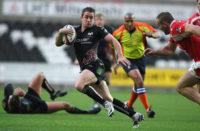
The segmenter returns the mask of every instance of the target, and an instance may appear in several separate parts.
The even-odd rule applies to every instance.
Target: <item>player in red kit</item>
[[[187,23],[195,25],[199,25],[200,27],[200,12],[199,14],[200,10],[200,0],[197,0],[197,5],[199,12],[195,13],[193,16],[188,19]]]
[[[188,19],[187,23],[200,26],[200,13],[199,14],[200,11],[200,0],[197,0],[197,7],[199,11],[199,12],[195,13],[193,16]],[[198,89],[198,90],[200,94],[200,84],[197,85]]]
[[[170,34],[170,39],[167,45],[163,47],[164,48],[158,50],[154,50],[149,48],[146,49],[144,53],[146,55],[161,55],[165,56],[174,54],[176,50],[177,46],[186,51],[189,55],[195,62],[191,66],[191,67],[179,80],[176,86],[177,91],[182,95],[200,105],[200,95],[193,87],[194,85],[199,84],[200,84],[200,26],[186,23],[188,22],[182,21],[174,20],[173,16],[168,12],[162,12],[157,16],[156,23],[159,27],[160,31],[161,30],[166,34]]]

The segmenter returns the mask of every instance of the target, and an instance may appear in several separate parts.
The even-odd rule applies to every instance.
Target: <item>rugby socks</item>
[[[132,107],[133,105],[133,104],[137,98],[138,96],[135,90],[135,87],[133,86],[130,99],[129,100],[127,103],[128,108],[129,107]]]
[[[55,89],[53,89],[53,88],[45,78],[44,79],[42,84],[42,88],[44,88],[46,90],[52,95],[55,93]]]
[[[114,108],[118,111],[122,113],[128,115],[126,116],[132,117],[136,112],[132,109],[134,108],[130,108],[125,104],[119,100],[115,98],[114,97],[113,102]]]
[[[73,110],[67,110],[68,113],[75,114],[88,114],[90,112],[83,110],[82,110],[78,108],[73,106],[72,109]]]
[[[104,105],[105,101],[100,95],[92,86],[87,85],[83,88],[82,92],[85,94],[86,94],[94,100],[101,104],[102,105]]]
[[[140,99],[140,100],[142,103],[146,111],[149,109],[148,98],[147,100],[146,89],[144,87],[140,87],[136,89],[138,96]]]

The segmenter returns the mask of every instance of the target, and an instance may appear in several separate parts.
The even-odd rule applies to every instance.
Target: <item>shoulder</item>
[[[151,30],[155,30],[154,27],[151,26],[151,25],[141,22],[135,22],[135,26],[139,28],[145,28]]]
[[[170,28],[170,37],[174,40],[180,41],[181,40],[187,37],[187,34],[185,32],[185,27],[187,23],[188,22],[177,20],[175,20],[171,23]]]
[[[190,24],[199,25],[200,27],[200,13],[197,13],[195,14],[187,20],[187,23]]]
[[[81,25],[73,25],[74,29],[77,31],[81,29]]]
[[[105,27],[101,27],[96,25],[93,25],[91,28],[91,29],[99,31],[101,30],[105,30]]]
[[[114,36],[119,33],[123,31],[125,28],[124,24],[123,26],[122,24],[120,27],[116,29],[113,33],[113,37]]]
[[[179,34],[184,32],[184,28],[187,23],[184,21],[179,20],[175,20],[171,23],[170,28],[170,32],[172,33],[176,33],[177,34],[178,33]]]
[[[146,27],[151,26],[147,24],[142,22],[135,22],[135,26],[141,26]]]
[[[104,26],[107,31],[112,34],[113,31],[112,30],[111,26],[107,25]]]
[[[191,23],[192,20],[197,17],[200,17],[200,14],[198,13],[196,13],[190,17],[187,22],[190,23]]]

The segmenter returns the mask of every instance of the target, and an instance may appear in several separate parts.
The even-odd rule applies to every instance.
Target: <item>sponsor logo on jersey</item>
[[[91,36],[93,35],[93,32],[88,32],[88,35]]]
[[[177,33],[181,33],[181,27],[177,27],[176,31]]]

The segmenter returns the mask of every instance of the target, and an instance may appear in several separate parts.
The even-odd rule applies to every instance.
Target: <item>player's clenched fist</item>
[[[145,55],[143,56],[149,55],[153,55],[153,49],[149,48],[145,49],[145,50],[143,54]]]

